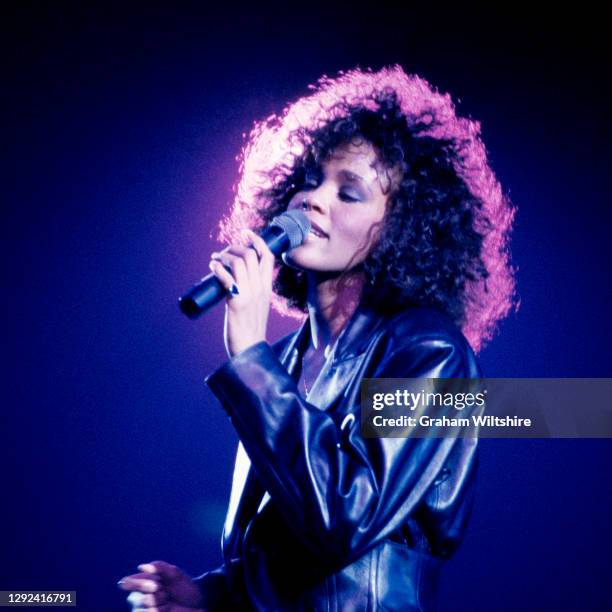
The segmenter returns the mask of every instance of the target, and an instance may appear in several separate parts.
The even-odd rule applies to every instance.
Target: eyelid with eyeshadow
[[[343,169],[336,172],[335,179],[338,184],[338,198],[346,202],[364,201],[368,199],[368,195],[371,191],[366,183],[361,177],[346,169]],[[324,181],[328,179],[323,169],[319,167],[306,170],[302,186],[302,190],[309,191],[318,188]]]
[[[370,187],[366,181],[360,176],[348,170],[339,170],[338,176],[342,177],[349,182],[354,185],[358,186],[372,195],[372,191]]]
[[[341,188],[338,195],[339,195],[340,199],[345,200],[345,198],[351,201],[363,201],[367,197],[359,191],[353,188],[349,189]]]

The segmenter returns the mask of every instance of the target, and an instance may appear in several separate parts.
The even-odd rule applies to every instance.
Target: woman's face
[[[341,272],[351,268],[363,261],[377,238],[378,223],[384,218],[389,189],[389,177],[380,164],[374,147],[365,139],[344,144],[335,149],[318,171],[311,176],[307,173],[306,182],[302,190],[293,196],[287,209],[303,209],[313,226],[305,242],[285,255],[285,260],[291,265],[314,272]]]

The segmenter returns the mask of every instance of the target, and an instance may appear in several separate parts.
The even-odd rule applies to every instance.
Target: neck
[[[365,278],[362,272],[332,276],[310,272],[308,276],[308,306],[312,346],[314,350],[323,349],[331,344],[336,339],[358,307],[362,294]]]

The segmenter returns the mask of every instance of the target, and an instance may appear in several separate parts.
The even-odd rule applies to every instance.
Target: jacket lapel
[[[346,391],[351,380],[355,379],[356,373],[362,362],[364,354],[372,339],[372,334],[384,319],[367,308],[359,307],[338,338],[315,381],[307,398],[308,402],[323,410],[329,410],[333,408],[338,400]]]

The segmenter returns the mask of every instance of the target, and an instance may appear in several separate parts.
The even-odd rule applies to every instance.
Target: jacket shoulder
[[[431,308],[419,307],[413,307],[386,319],[383,329],[383,341],[386,346],[387,357],[394,354],[409,355],[420,359],[440,357],[445,354],[445,360],[455,362],[459,367],[458,371],[462,371],[469,376],[480,376],[480,371],[476,358],[470,344],[455,323],[444,313]]]
[[[431,308],[413,307],[395,315],[387,319],[385,327],[386,332],[390,338],[399,341],[419,340],[421,338],[437,338],[444,339],[450,343],[461,345],[468,344],[460,330],[448,316],[442,312]]]

